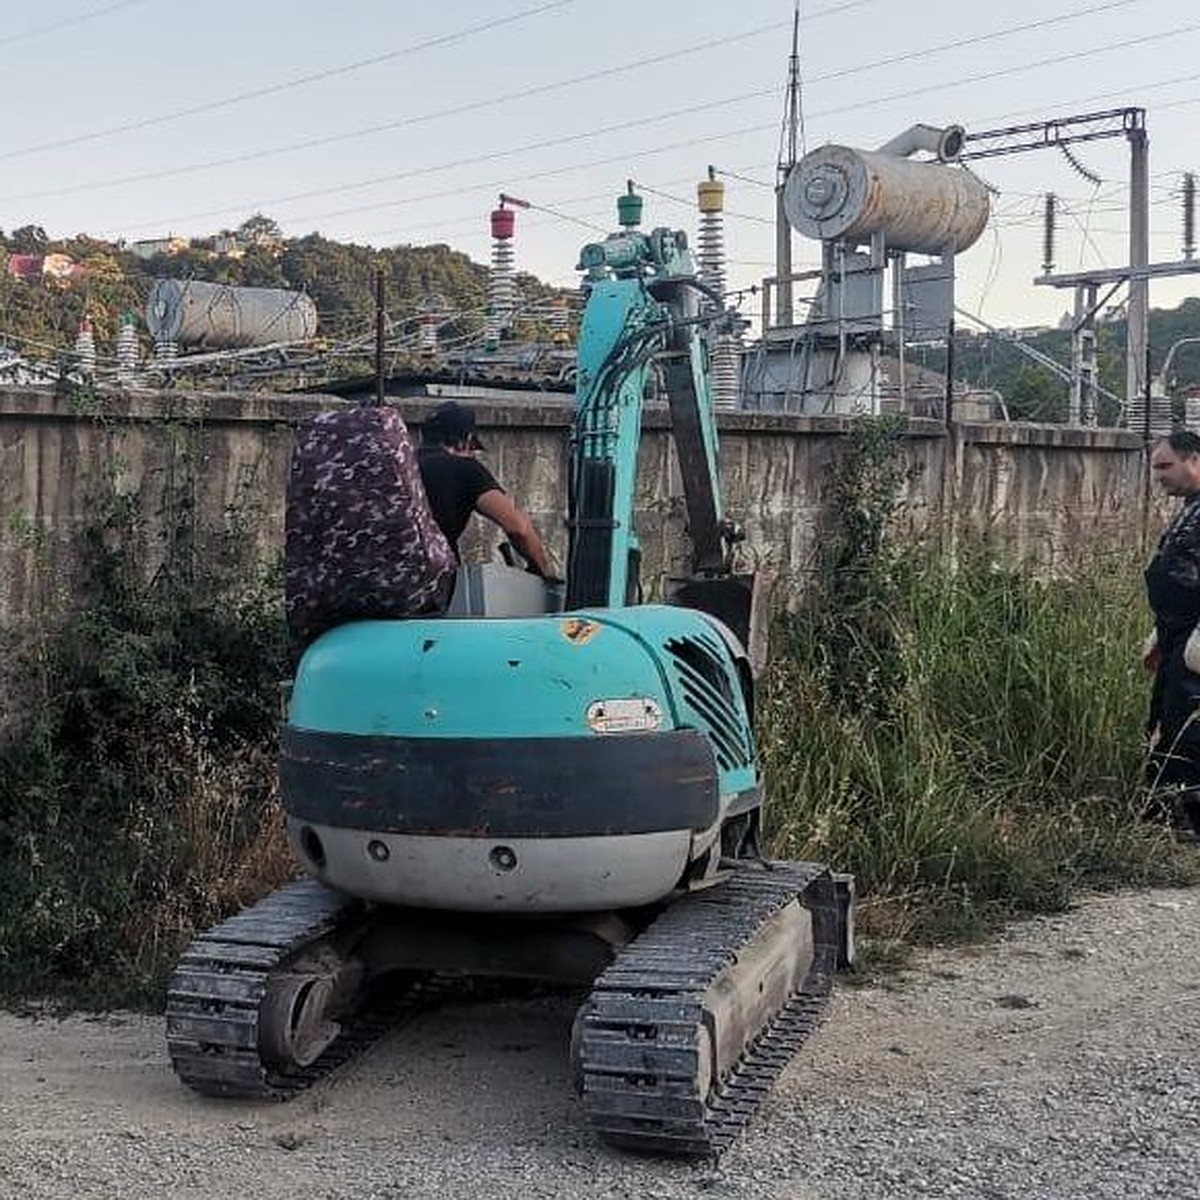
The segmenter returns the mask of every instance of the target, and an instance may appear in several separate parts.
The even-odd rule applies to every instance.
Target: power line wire
[[[770,88],[734,97],[727,97],[701,105],[692,105],[653,116],[644,116],[596,129],[578,132],[426,167],[397,172],[335,186],[308,190],[259,202],[260,210],[300,200],[333,195],[430,175],[469,166],[493,162],[538,150],[553,148],[586,140],[716,108],[721,108],[770,93]],[[239,205],[185,215],[169,219],[164,224],[188,221],[242,211],[244,206]],[[320,219],[412,202],[405,200],[357,207],[295,220]],[[752,126],[730,133],[674,143],[672,149],[759,130],[762,126]],[[522,180],[535,179],[585,168],[573,167],[522,174]],[[421,199],[435,199],[463,193],[462,186],[427,195]],[[593,160],[587,165],[599,165],[619,161],[628,161],[631,152],[627,151],[610,159]],[[508,186],[502,182],[488,187]]]
[[[546,94],[569,87],[601,80],[648,66],[657,66],[669,61],[751,39],[782,28],[787,23],[775,22],[738,34],[715,39],[550,83],[535,86],[393,121],[212,160],[103,180],[57,187],[38,191],[0,196],[0,201],[13,202],[138,183],[247,162],[304,149],[317,148],[484,109],[492,110],[500,104]],[[856,0],[856,4],[873,3],[878,0]]]
[[[146,0],[123,0],[113,4],[68,18],[64,18],[22,33],[12,34],[0,38],[0,46],[5,46],[32,39],[70,27],[93,21],[131,7],[144,3]]]
[[[1073,109],[1080,105],[1127,97],[1131,94],[1200,80],[1200,73],[1193,73],[1164,80],[1156,80],[1134,85],[1126,85],[1121,88],[1061,102],[1051,107],[1058,109]],[[1041,107],[1012,111],[982,119],[973,120],[969,124],[970,128],[986,127],[1028,116],[1045,114],[1045,105]],[[1188,100],[1159,105],[1158,108],[1173,107],[1178,103],[1190,103],[1194,101]],[[1046,120],[1052,120],[1054,116],[1048,116]]]
[[[1094,4],[1066,13],[940,44],[936,48],[908,52],[883,58],[872,62],[809,77],[807,83],[826,82],[885,67],[920,60],[933,51],[942,52],[981,44],[1019,33],[1038,30],[1087,16],[1093,16],[1112,9],[1145,2],[1145,0],[1108,0],[1104,3]]]
[[[729,178],[735,179],[752,185],[761,188],[769,190],[774,190],[774,185],[770,183],[743,175],[729,169],[718,167],[713,167],[717,174]]]
[[[580,225],[592,231],[606,234],[610,231],[605,227],[584,219],[558,211],[548,206],[527,201],[528,207],[532,210],[542,212],[563,221]]]
[[[833,108],[811,115],[822,116],[838,115],[883,103],[889,103],[947,89],[1006,77],[1027,71],[1092,57],[1096,55],[1129,48],[1200,30],[1200,24],[1192,24],[1103,45],[1007,67],[959,78],[949,82],[933,84]]]
[[[327,188],[313,189],[260,202],[260,209],[323,195],[331,195],[496,160],[615,132],[623,132],[659,121],[772,94],[775,89],[761,89],[757,91],[659,115],[644,116],[598,129],[544,140],[434,166],[393,173]],[[929,93],[1009,76],[1148,43],[1200,29],[1200,24],[1193,24],[1051,57],[869,99],[832,107],[809,115],[827,117]],[[726,139],[776,128],[774,123],[746,127],[725,133],[685,140],[649,150],[624,151],[618,161]],[[171,218],[161,222],[166,225],[244,211],[243,204]],[[544,178],[550,175],[585,169],[615,160],[608,159],[548,172],[524,173],[523,178]],[[341,210],[320,216],[340,216],[392,206],[396,201]],[[449,194],[459,194],[465,189],[459,186]]]
[[[583,83],[596,81],[647,66],[656,65],[710,49],[721,48],[785,27],[788,22],[775,22],[740,34],[730,35],[551,83],[532,87],[428,113],[345,132],[197,163],[110,179],[0,197],[2,201],[13,202],[137,183],[246,162],[302,149],[315,148],[483,109],[493,110],[500,103],[529,98]],[[806,18],[810,22],[875,3],[880,0],[850,0],[821,10]],[[245,97],[233,97],[229,104]]]
[[[399,49],[216,100],[96,131],[0,153],[0,162],[32,154],[76,145],[160,125],[186,117],[211,112],[251,100],[273,95],[412,55],[422,51],[455,43],[479,34],[572,4],[576,0],[549,0],[516,13],[490,19],[451,33],[436,36]]]
[[[635,186],[646,192],[691,209],[695,209],[695,202],[654,187],[639,180],[632,180]],[[774,225],[774,220],[756,215],[746,214],[726,209],[722,211],[724,216],[760,223]]]
[[[15,202],[139,183],[228,166],[300,150],[318,148],[453,116],[602,79],[759,36],[782,28],[790,22],[775,22],[748,31],[557,81],[402,119],[211,160],[102,180],[0,196],[0,201]],[[1104,2],[1045,18],[880,59],[810,77],[808,83],[832,81],[937,54],[1059,24],[1145,0],[1108,0]],[[809,21],[873,3],[878,0],[850,0],[850,2],[813,13]],[[728,98],[724,103],[732,103],[776,94],[775,86]],[[265,204],[286,202],[290,197]],[[622,129],[628,126],[614,126],[609,129]],[[231,103],[240,98],[215,103]],[[0,155],[1,160],[13,155]]]

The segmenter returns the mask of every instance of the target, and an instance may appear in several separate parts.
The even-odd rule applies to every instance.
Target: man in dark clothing
[[[1145,574],[1149,602],[1156,625],[1143,650],[1143,663],[1154,675],[1148,727],[1153,744],[1148,770],[1150,785],[1182,834],[1200,835],[1200,436],[1191,432],[1176,432],[1154,444],[1150,462],[1152,475],[1167,495],[1183,497],[1184,503],[1163,534]]]
[[[419,469],[433,516],[457,554],[457,544],[473,513],[477,512],[499,525],[515,548],[537,574],[550,578],[552,572],[546,547],[529,518],[504,491],[491,473],[475,456],[484,447],[477,435],[475,413],[471,408],[451,401],[441,405],[430,414],[422,428],[422,443],[419,454]]]

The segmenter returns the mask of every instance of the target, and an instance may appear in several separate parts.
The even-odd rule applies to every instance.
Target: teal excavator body
[[[631,229],[582,250],[588,296],[580,334],[572,442],[564,612],[548,611],[559,592],[537,585],[524,588],[526,613],[490,614],[486,586],[477,609],[429,619],[362,622],[334,629],[307,650],[297,672],[283,741],[282,792],[294,846],[311,873],[328,884],[377,901],[443,910],[581,912],[642,906],[714,875],[721,861],[756,843],[762,798],[753,738],[751,669],[740,639],[715,613],[677,604],[642,604],[634,496],[644,397],[655,384],[670,398],[688,508],[694,571],[679,591],[684,598],[717,599],[748,629],[751,588],[728,569],[732,528],[722,516],[717,475],[717,445],[700,324],[701,291],[683,236],[661,228],[648,236]],[[523,582],[523,573],[494,564],[489,575],[493,593]]]
[[[715,869],[723,852],[721,832],[740,813],[746,830],[762,801],[742,677],[727,636],[703,616],[681,608],[651,606],[526,617],[351,624],[329,633],[307,653],[298,675],[283,747],[282,783],[293,841],[312,873],[330,884],[378,901],[448,910],[527,912],[584,912],[644,906]]]
[[[580,338],[570,464],[565,581],[551,583],[499,563],[462,568],[449,612],[439,617],[351,622],[320,635],[299,661],[281,740],[280,781],[290,840],[311,878],[275,893],[196,939],[181,958],[168,989],[167,1032],[173,1067],[189,1086],[210,1095],[287,1098],[359,1050],[378,1023],[362,1016],[384,982],[413,1006],[465,975],[530,978],[588,987],[571,1036],[572,1073],[589,1123],[607,1141],[644,1152],[718,1155],[734,1138],[821,1010],[834,969],[852,957],[852,883],[818,864],[769,862],[759,853],[763,794],[753,736],[753,680],[746,646],[753,628],[753,580],[730,569],[738,531],[722,512],[703,330],[720,319],[718,302],[697,278],[682,233],[640,233],[632,193],[619,204],[625,229],[581,252],[587,300]],[[657,603],[644,603],[633,492],[646,396],[668,400],[692,551],[692,570]]]

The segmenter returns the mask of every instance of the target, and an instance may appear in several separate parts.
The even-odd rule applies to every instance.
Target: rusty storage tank
[[[229,286],[192,280],[157,279],[152,287],[147,301],[146,316],[148,330],[157,343],[174,343],[190,349],[225,350],[304,341],[316,336],[317,312],[312,298],[301,292],[278,289]]]
[[[929,254],[964,251],[978,239],[987,224],[990,206],[986,186],[960,168],[936,162],[913,160],[887,152],[861,150],[830,144],[808,153],[791,171],[785,184],[784,209],[792,228],[807,236],[824,241],[842,241],[855,245],[868,242],[875,233],[883,232],[890,249]]]

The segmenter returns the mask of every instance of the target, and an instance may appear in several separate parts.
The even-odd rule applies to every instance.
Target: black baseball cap
[[[476,415],[473,408],[453,401],[447,401],[435,408],[426,419],[422,428],[423,441],[451,446],[465,442],[474,449],[486,449],[476,432]]]

